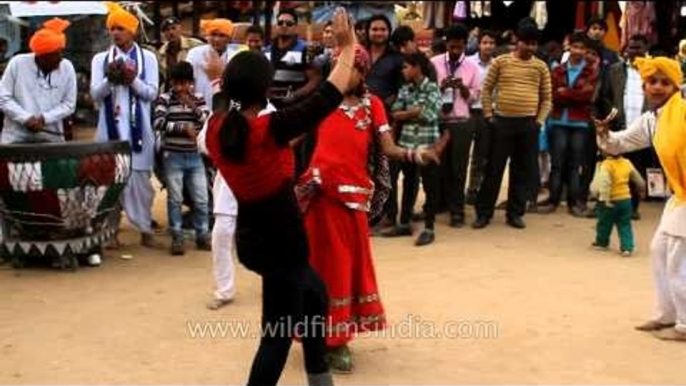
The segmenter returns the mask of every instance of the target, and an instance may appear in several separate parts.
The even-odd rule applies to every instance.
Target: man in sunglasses
[[[297,28],[298,20],[297,14],[292,10],[285,9],[280,11],[277,20],[276,36],[271,45],[266,48],[266,54],[274,66],[274,83],[271,92],[270,99],[275,106],[280,107],[291,104],[312,92],[317,85],[312,82],[308,83],[308,75],[309,65],[307,55],[307,46],[305,42],[298,38]]]
[[[271,103],[278,108],[290,105],[310,94],[318,87],[322,79],[321,73],[312,66],[308,53],[308,48],[306,42],[298,38],[297,27],[298,17],[294,10],[284,9],[279,12],[277,19],[276,37],[270,46],[265,49],[265,54],[270,60],[274,68],[274,75],[273,82],[269,97]],[[313,151],[316,140],[314,134],[309,134],[295,143],[296,161],[296,174],[299,175],[306,167]]]

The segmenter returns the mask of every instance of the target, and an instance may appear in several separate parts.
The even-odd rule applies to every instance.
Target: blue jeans
[[[164,170],[168,193],[167,203],[169,222],[174,237],[180,237],[182,233],[182,208],[184,184],[190,196],[193,206],[193,222],[197,239],[207,237],[209,230],[208,187],[205,168],[200,154],[196,153],[170,152],[165,151],[163,156],[164,162]]]
[[[549,134],[549,143],[551,158],[551,171],[549,183],[550,193],[550,203],[555,206],[560,204],[563,186],[567,185],[567,200],[569,205],[578,205],[585,196],[582,190],[582,182],[581,177],[586,163],[588,128],[576,128],[556,125],[551,128]]]

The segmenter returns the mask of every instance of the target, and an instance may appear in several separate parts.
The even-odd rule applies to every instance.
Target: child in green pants
[[[593,192],[598,197],[597,214],[596,241],[592,245],[598,249],[605,249],[609,247],[610,237],[614,225],[617,226],[620,242],[620,249],[623,256],[631,256],[634,249],[634,241],[631,223],[632,207],[630,182],[634,183],[642,194],[645,194],[646,183],[629,160],[622,157],[605,154],[605,158],[598,168],[592,188]]]

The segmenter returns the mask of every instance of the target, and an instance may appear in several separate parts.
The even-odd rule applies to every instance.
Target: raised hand
[[[338,47],[342,48],[348,46],[355,44],[355,34],[354,29],[346,10],[342,7],[338,7],[334,13],[332,26],[333,30],[333,34]]]
[[[204,69],[210,81],[216,80],[220,78],[223,72],[225,65],[218,53],[214,49],[210,49],[206,56],[205,55],[206,63]]]

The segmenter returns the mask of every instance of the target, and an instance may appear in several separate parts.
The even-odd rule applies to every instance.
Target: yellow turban
[[[29,44],[31,51],[38,56],[63,50],[66,46],[66,36],[63,31],[70,25],[69,21],[57,18],[45,22],[42,29],[38,30],[32,37]]]
[[[114,2],[105,2],[109,12],[106,23],[108,30],[112,29],[114,26],[118,26],[130,32],[135,35],[137,32],[139,24],[138,18],[134,15],[127,11],[118,4]]]
[[[218,32],[230,37],[232,36],[233,30],[233,24],[230,20],[226,19],[218,18],[219,19],[206,20],[202,20],[200,26],[207,36],[214,32]]]
[[[668,181],[669,185],[673,191],[676,205],[686,205],[686,101],[682,98],[679,87],[682,83],[683,75],[679,63],[675,60],[664,57],[658,57],[651,59],[638,58],[636,63],[644,82],[651,76],[658,72],[665,74],[674,84],[677,90],[661,108],[658,119],[656,133],[653,140],[655,148]]]
[[[654,58],[636,58],[635,63],[640,73],[643,82],[646,82],[648,78],[661,71],[665,75],[678,87],[680,87],[683,81],[683,75],[680,64],[676,60],[665,57],[656,57]]]

